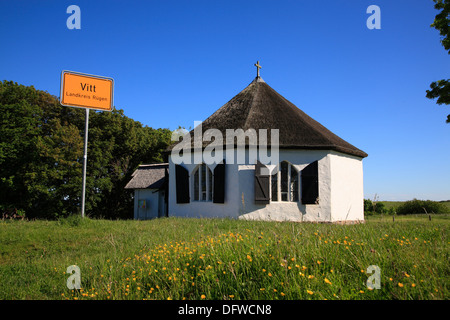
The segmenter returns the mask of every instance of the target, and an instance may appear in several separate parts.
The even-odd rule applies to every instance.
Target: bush
[[[364,199],[364,212],[366,213],[373,212],[373,202],[369,199]]]
[[[379,214],[383,214],[387,213],[387,209],[385,207],[384,203],[380,202],[378,202],[374,204],[374,211]]]
[[[444,213],[448,211],[445,205],[441,203],[429,200],[422,200],[412,199],[414,200],[407,201],[398,207],[397,214],[401,215],[410,214],[415,214],[436,213]]]
[[[388,209],[383,202],[373,202],[369,199],[364,199],[364,213],[365,215],[384,214],[395,214],[395,209],[392,208]]]

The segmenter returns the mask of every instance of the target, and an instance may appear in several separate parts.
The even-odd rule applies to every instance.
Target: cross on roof
[[[259,62],[258,60],[256,64],[253,65],[257,67],[257,78],[261,77],[260,76],[259,73],[259,69],[262,68],[259,64]]]

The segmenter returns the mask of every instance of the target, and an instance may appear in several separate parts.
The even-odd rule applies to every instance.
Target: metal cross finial
[[[259,64],[259,62],[258,60],[256,64],[253,65],[257,67],[257,78],[261,77],[260,76],[259,73],[259,69],[262,68]]]

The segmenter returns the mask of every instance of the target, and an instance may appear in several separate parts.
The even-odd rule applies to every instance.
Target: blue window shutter
[[[225,164],[225,160],[224,158],[223,163],[217,164],[214,170],[214,178],[213,187],[214,185],[213,194],[213,202],[216,203],[224,203],[225,201],[225,170],[226,166]]]
[[[268,168],[260,162],[258,160],[255,166],[255,173],[254,188],[255,204],[270,204],[270,175],[265,175],[261,174],[261,168]]]
[[[318,172],[318,161],[314,161],[302,170],[301,175],[301,180],[302,204],[318,204],[319,195]]]
[[[189,174],[187,169],[180,165],[175,165],[176,185],[176,202],[179,203],[189,203],[190,201],[189,190]]]

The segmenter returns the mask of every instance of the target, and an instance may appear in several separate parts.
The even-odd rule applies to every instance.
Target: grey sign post
[[[86,110],[85,124],[84,145],[83,166],[83,172],[82,189],[82,193],[81,214],[84,219],[85,213],[85,200],[86,180],[87,159],[87,154],[88,136],[89,116],[89,110],[87,107]]]

